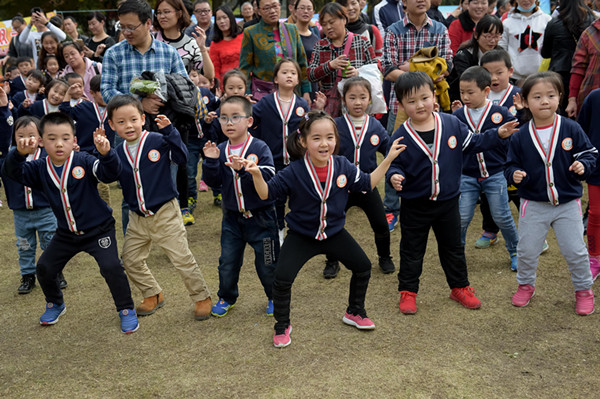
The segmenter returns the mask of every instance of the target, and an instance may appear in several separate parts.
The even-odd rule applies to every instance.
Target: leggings
[[[596,185],[588,184],[589,205],[588,222],[587,232],[588,240],[588,251],[591,256],[599,256],[600,254],[600,186]]]

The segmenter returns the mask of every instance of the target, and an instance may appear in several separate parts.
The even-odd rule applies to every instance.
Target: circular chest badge
[[[7,122],[8,126],[12,126],[14,122],[13,116],[12,115],[10,116],[6,119],[6,124]]]
[[[149,151],[148,156],[149,160],[152,162],[158,162],[156,161],[160,160],[160,153],[158,150],[152,149],[154,150]]]
[[[251,154],[249,155],[248,155],[246,159],[255,163],[258,164],[258,156],[255,154]]]
[[[456,148],[457,144],[457,140],[455,136],[451,136],[448,140],[448,144],[449,148],[453,149]]]
[[[572,138],[568,137],[562,141],[562,148],[566,151],[570,151],[573,147],[573,143]]]
[[[345,187],[347,183],[347,179],[346,175],[342,174],[340,175],[339,175],[336,181],[337,186],[340,188],[341,188]]]
[[[494,113],[493,115],[492,113],[491,119],[494,124],[498,124],[502,122],[503,118],[501,113]]]
[[[76,166],[78,167],[73,168],[72,172],[72,176],[76,179],[82,179],[85,175],[85,170],[80,166]]]
[[[377,146],[380,142],[379,136],[375,135],[373,135],[372,137],[371,135],[370,141],[373,146]]]
[[[514,105],[509,108],[509,112],[514,116],[516,116],[517,112],[516,105],[515,107]]]
[[[299,117],[303,117],[305,115],[305,111],[304,108],[300,107],[299,107],[297,108],[296,109],[296,115]]]
[[[209,98],[207,96],[203,96],[202,99],[202,100],[204,104],[208,104],[209,102]]]

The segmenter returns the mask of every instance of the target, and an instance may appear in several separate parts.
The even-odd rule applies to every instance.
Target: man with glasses
[[[211,6],[208,0],[196,0],[193,5],[193,13],[197,21],[197,24],[191,26],[186,29],[185,32],[188,36],[193,37],[192,33],[195,33],[195,27],[198,26],[202,28],[206,33],[206,37],[205,44],[208,49],[212,41],[213,32],[212,15],[212,11]]]

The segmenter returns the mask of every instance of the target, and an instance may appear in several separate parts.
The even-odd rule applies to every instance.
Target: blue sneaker
[[[390,232],[394,231],[394,229],[396,225],[398,222],[398,217],[392,213],[388,213],[387,212],[386,217],[388,224],[389,230]]]
[[[66,313],[66,307],[64,303],[61,305],[57,305],[49,301],[46,305],[46,310],[40,318],[40,325],[52,325],[58,323],[59,317]]]
[[[211,312],[211,314],[216,317],[221,317],[226,316],[228,312],[235,304],[231,304],[221,299],[212,307]]]
[[[273,316],[274,312],[274,308],[272,299],[269,299],[267,304],[266,311],[266,315],[269,316]]]
[[[119,316],[121,320],[121,331],[125,334],[130,334],[138,330],[139,326],[138,319],[136,313],[134,309],[124,309],[119,312]]]
[[[516,252],[510,254],[511,266],[511,270],[515,272],[517,271],[517,254]]]

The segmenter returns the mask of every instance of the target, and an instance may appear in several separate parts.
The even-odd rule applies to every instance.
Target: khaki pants
[[[111,205],[110,200],[110,188],[108,184],[102,182],[98,182],[97,188],[100,196],[102,200],[104,200],[109,206]]]
[[[131,281],[142,293],[144,298],[156,295],[162,290],[149,269],[146,263],[153,242],[161,247],[182,278],[191,298],[195,302],[203,300],[211,296],[195,259],[188,246],[187,237],[177,200],[175,198],[163,205],[154,216],[143,217],[134,212],[129,211],[129,222],[125,238],[122,258],[125,269]]]
[[[393,132],[394,132],[408,119],[408,115],[405,113],[403,109],[399,108],[398,109],[398,113],[397,113]]]

